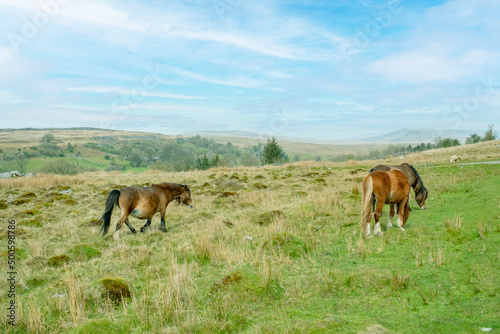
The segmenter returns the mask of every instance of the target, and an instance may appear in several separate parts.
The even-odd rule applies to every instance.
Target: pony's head
[[[193,206],[193,201],[191,197],[191,192],[188,186],[186,185],[182,185],[182,188],[183,190],[180,195],[175,198],[177,201],[177,202],[179,206],[182,202],[185,205],[190,207],[191,209]]]
[[[422,210],[425,209],[425,202],[428,196],[428,191],[427,189],[422,187],[421,192],[420,190],[417,194],[416,192],[415,200]]]

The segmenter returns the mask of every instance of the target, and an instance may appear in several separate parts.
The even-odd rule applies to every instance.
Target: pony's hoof
[[[117,232],[113,233],[113,239],[117,241],[118,239],[119,241],[119,233],[115,233]]]
[[[375,237],[376,236],[380,236],[383,235],[383,232],[381,231],[377,231],[379,232],[374,232]]]
[[[140,228],[140,232],[143,233],[145,232],[145,228]]]
[[[166,233],[168,230],[164,228],[160,229],[162,232]]]
[[[136,234],[137,233],[135,229],[133,229],[132,232],[134,234]]]
[[[371,238],[372,236],[372,234],[370,233],[366,233],[365,236],[367,238]]]
[[[392,223],[390,221],[388,224],[387,222],[386,228],[388,229],[392,227]]]
[[[401,231],[404,232],[406,230],[402,227],[400,227]]]

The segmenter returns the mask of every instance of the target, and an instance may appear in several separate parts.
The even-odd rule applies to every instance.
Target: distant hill
[[[459,139],[464,144],[465,139],[473,133],[481,133],[473,130],[448,130],[426,129],[412,129],[404,128],[399,130],[382,135],[363,138],[362,141],[377,142],[406,143],[434,142],[438,138],[448,138]]]
[[[245,131],[236,131],[238,130],[230,131],[213,131],[208,130],[204,131],[189,132],[183,133],[178,135],[181,136],[186,137],[199,135],[202,137],[233,137],[254,138],[259,138],[259,134],[251,132]]]

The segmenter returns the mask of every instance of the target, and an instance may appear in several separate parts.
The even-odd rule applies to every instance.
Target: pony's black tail
[[[112,212],[115,206],[119,206],[119,202],[118,202],[120,194],[120,190],[112,190],[109,194],[106,200],[105,209],[105,211],[100,220],[101,221],[103,221],[103,226],[101,227],[102,235],[106,235],[109,230],[111,219]]]

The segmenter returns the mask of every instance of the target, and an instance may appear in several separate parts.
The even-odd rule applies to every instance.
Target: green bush
[[[47,165],[43,168],[42,172],[51,174],[70,175],[76,175],[79,171],[79,167],[74,164],[65,160],[61,159],[59,159]]]

